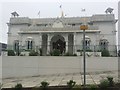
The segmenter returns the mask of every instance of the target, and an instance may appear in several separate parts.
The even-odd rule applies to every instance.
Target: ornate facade
[[[85,31],[86,33],[85,39],[86,49],[87,50],[97,51],[105,49],[109,50],[111,53],[111,55],[115,55],[116,53],[116,30],[115,25],[117,20],[115,20],[114,14],[103,14],[97,15],[97,14],[90,17],[71,17],[51,18],[34,18],[34,19],[26,17],[14,17],[10,18],[10,20],[8,24],[8,49],[17,50],[19,47],[19,50],[25,51],[28,50],[37,50],[41,48],[43,52],[43,55],[51,54],[49,53],[56,49],[60,50],[61,54],[67,53],[68,52],[72,54],[74,54],[78,52],[83,49],[83,31],[79,29],[81,24],[86,23],[88,26],[88,30]]]

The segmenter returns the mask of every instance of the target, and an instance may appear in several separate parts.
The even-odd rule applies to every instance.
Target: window
[[[75,26],[75,24],[72,24],[72,26]]]
[[[102,39],[102,41],[101,39],[99,43],[100,47],[100,50],[107,50],[108,48],[108,40],[104,39]]]
[[[16,52],[19,48],[19,40],[15,40],[14,43],[14,49]]]
[[[86,51],[87,50],[91,49],[90,48],[90,40],[85,40]]]
[[[30,50],[33,48],[33,41],[32,40],[28,40],[27,43],[27,49]]]
[[[90,39],[86,39],[85,42],[85,46],[86,50],[90,50],[90,41],[91,43]],[[84,41],[83,44],[84,46]]]

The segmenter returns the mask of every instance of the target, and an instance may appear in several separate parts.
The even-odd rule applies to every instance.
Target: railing
[[[85,47],[88,48],[91,50],[96,50],[94,51],[101,50],[102,46],[98,45],[90,45]],[[118,48],[116,47],[120,47],[120,46],[114,45],[109,45],[105,47],[109,49],[107,50],[111,50],[114,49],[114,50]],[[68,47],[76,47],[78,49],[82,50],[83,49],[83,45],[68,45]],[[12,49],[13,51],[14,46],[10,45],[7,45],[7,49],[11,49],[10,50]],[[27,48],[27,44],[25,47],[25,45],[23,46],[19,46],[19,49],[26,49]],[[39,48],[40,46],[36,45],[33,45],[33,49],[37,48],[35,47]],[[41,45],[41,47],[43,46],[48,46],[46,45]],[[52,47],[52,45],[48,45],[51,47]],[[65,46],[66,48],[66,45]]]
[[[117,56],[118,54],[118,50],[116,49],[120,46],[113,45],[109,45],[106,47],[102,47],[99,45],[89,45],[91,46],[86,46],[86,52],[101,52],[103,50],[108,50],[111,56]],[[20,47],[15,50],[13,46],[8,45],[8,48],[5,50],[14,50],[16,52],[30,52],[31,50],[38,51],[41,49],[44,53],[47,53],[48,51],[47,50],[47,45],[37,46],[34,45],[32,48],[33,49],[27,49],[27,46],[18,46]],[[75,45],[70,45],[62,47],[57,47],[53,48],[53,46],[52,45],[48,46],[50,47],[50,51],[48,52],[50,52],[54,50],[52,49],[58,49],[65,48],[62,50],[65,50],[64,54],[65,53],[67,52],[66,49],[67,46],[68,48],[68,53],[70,50],[70,52],[75,53],[79,52],[83,52],[83,46],[82,45],[78,45],[74,46]],[[5,51],[4,49],[3,51]]]

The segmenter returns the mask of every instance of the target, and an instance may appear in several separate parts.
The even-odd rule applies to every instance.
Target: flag
[[[39,19],[40,17],[40,10],[38,13]]]
[[[40,11],[39,10],[38,15],[40,15]]]
[[[58,6],[61,8],[62,8],[62,5]]]
[[[64,12],[62,10],[61,15],[61,17],[64,17]]]

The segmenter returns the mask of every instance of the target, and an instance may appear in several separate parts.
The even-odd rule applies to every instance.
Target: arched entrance
[[[56,50],[56,49],[60,50],[61,54],[64,52],[65,52],[65,41],[64,37],[60,35],[55,35],[57,36],[53,36],[51,40],[51,51]]]

